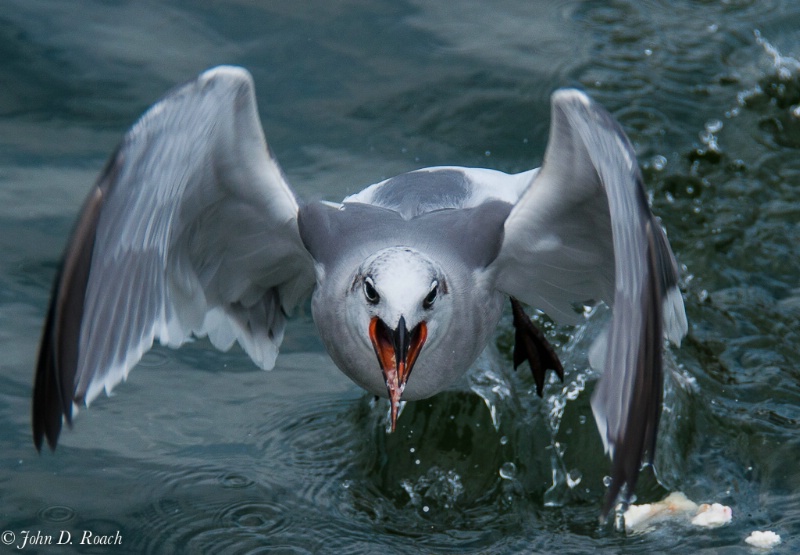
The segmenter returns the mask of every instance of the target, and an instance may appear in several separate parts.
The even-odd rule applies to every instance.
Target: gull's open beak
[[[379,317],[373,317],[370,322],[369,329],[369,334],[385,379],[391,405],[391,431],[395,430],[399,404],[402,394],[415,362],[426,340],[427,334],[427,327],[424,321],[420,322],[414,329],[409,332],[406,327],[405,319],[401,316],[396,329],[392,331]]]

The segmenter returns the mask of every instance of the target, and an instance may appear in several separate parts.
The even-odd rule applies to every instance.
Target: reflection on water
[[[436,553],[540,553],[745,551],[743,540],[751,530],[773,529],[785,539],[778,552],[800,552],[800,438],[800,155],[800,5],[790,0],[567,2],[512,0],[462,3],[456,13],[448,4],[423,0],[382,4],[312,1],[306,12],[288,4],[242,0],[198,6],[164,0],[124,3],[78,0],[78,8],[50,0],[11,0],[0,21],[0,333],[4,354],[0,367],[0,511],[9,530],[122,532],[123,552]],[[538,165],[546,142],[549,92],[559,86],[581,86],[617,116],[635,144],[655,212],[662,218],[684,273],[682,283],[691,328],[682,348],[667,350],[665,400],[655,469],[646,469],[636,492],[646,502],[680,488],[692,499],[732,505],[734,525],[702,532],[675,523],[630,539],[596,524],[608,466],[588,403],[596,375],[587,366],[588,349],[608,315],[597,309],[577,328],[563,328],[535,315],[565,363],[565,383],[552,379],[539,400],[527,369],[511,370],[511,317],[502,322],[495,342],[461,386],[429,400],[406,404],[394,434],[386,434],[386,402],[371,400],[332,367],[306,312],[291,322],[276,370],[260,373],[239,350],[219,354],[202,340],[175,351],[158,348],[144,358],[128,382],[81,414],[55,454],[36,455],[29,438],[29,397],[36,347],[51,282],[66,234],[89,185],[127,126],[167,88],[219,62],[243,64],[253,71],[268,139],[301,197],[337,200],[369,183],[424,165],[457,164],[518,171]]]

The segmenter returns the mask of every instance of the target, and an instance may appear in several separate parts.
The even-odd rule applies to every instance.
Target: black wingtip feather
[[[33,441],[36,448],[40,453],[45,436],[51,449],[55,448],[56,441],[61,429],[63,410],[59,385],[55,379],[55,373],[51,370],[54,366],[54,352],[52,348],[55,305],[53,298],[50,305],[41,343],[39,357],[35,377],[32,410]],[[60,281],[60,271],[55,282]]]
[[[61,267],[56,277],[40,346],[35,376],[32,409],[32,427],[34,444],[40,452],[45,438],[51,450],[55,450],[64,418],[71,426],[72,418],[72,409],[83,309],[97,227],[105,189],[99,184],[94,189],[86,201],[66,249]]]
[[[625,437],[619,442],[613,456],[611,481],[601,514],[601,521],[605,521],[615,505],[621,492],[625,504],[634,491],[642,464],[654,462],[658,428],[663,400],[663,327],[662,300],[664,295],[662,277],[662,259],[656,235],[655,222],[651,221],[646,226],[648,243],[647,258],[647,277],[642,294],[641,302],[646,314],[637,361],[639,367],[626,422]]]

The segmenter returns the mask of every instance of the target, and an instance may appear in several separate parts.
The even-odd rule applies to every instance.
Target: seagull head
[[[359,320],[374,350],[391,405],[391,428],[395,429],[400,400],[415,364],[429,337],[436,335],[436,331],[451,314],[447,297],[447,283],[440,267],[433,260],[416,250],[408,247],[391,247],[379,251],[366,258],[357,271],[351,287],[351,315]]]

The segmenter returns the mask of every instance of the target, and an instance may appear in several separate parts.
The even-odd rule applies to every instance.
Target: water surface
[[[354,1],[291,3],[239,0],[225,3],[7,0],[0,11],[0,414],[0,530],[113,534],[119,530],[124,542],[108,553],[411,553],[639,553],[750,552],[742,540],[753,529],[773,529],[785,539],[776,552],[800,552],[800,331],[800,6],[792,0],[554,2],[522,0],[448,3],[425,0],[386,3]],[[83,410],[55,453],[36,454],[30,435],[30,394],[37,347],[54,271],[82,199],[126,128],[167,89],[218,63],[242,64],[253,72],[267,139],[301,198],[337,200],[383,178],[423,166],[451,164],[520,171],[540,165],[549,125],[548,95],[559,86],[580,86],[615,114],[634,142],[654,209],[661,216],[680,264],[690,331],[681,348],[667,350],[667,395],[657,458],[658,479],[648,470],[636,493],[647,502],[679,489],[698,502],[720,502],[733,507],[734,524],[710,531],[675,522],[633,537],[596,525],[608,467],[588,402],[596,377],[587,367],[586,349],[609,314],[600,309],[577,328],[546,327],[568,370],[565,384],[550,383],[539,400],[529,373],[510,370],[510,315],[469,377],[454,390],[404,407],[397,434],[385,434],[385,403],[375,403],[334,368],[318,339],[308,309],[291,320],[275,371],[262,373],[239,349],[219,354],[203,339],[176,351],[156,347],[114,393]],[[60,551],[105,551],[76,545]]]

